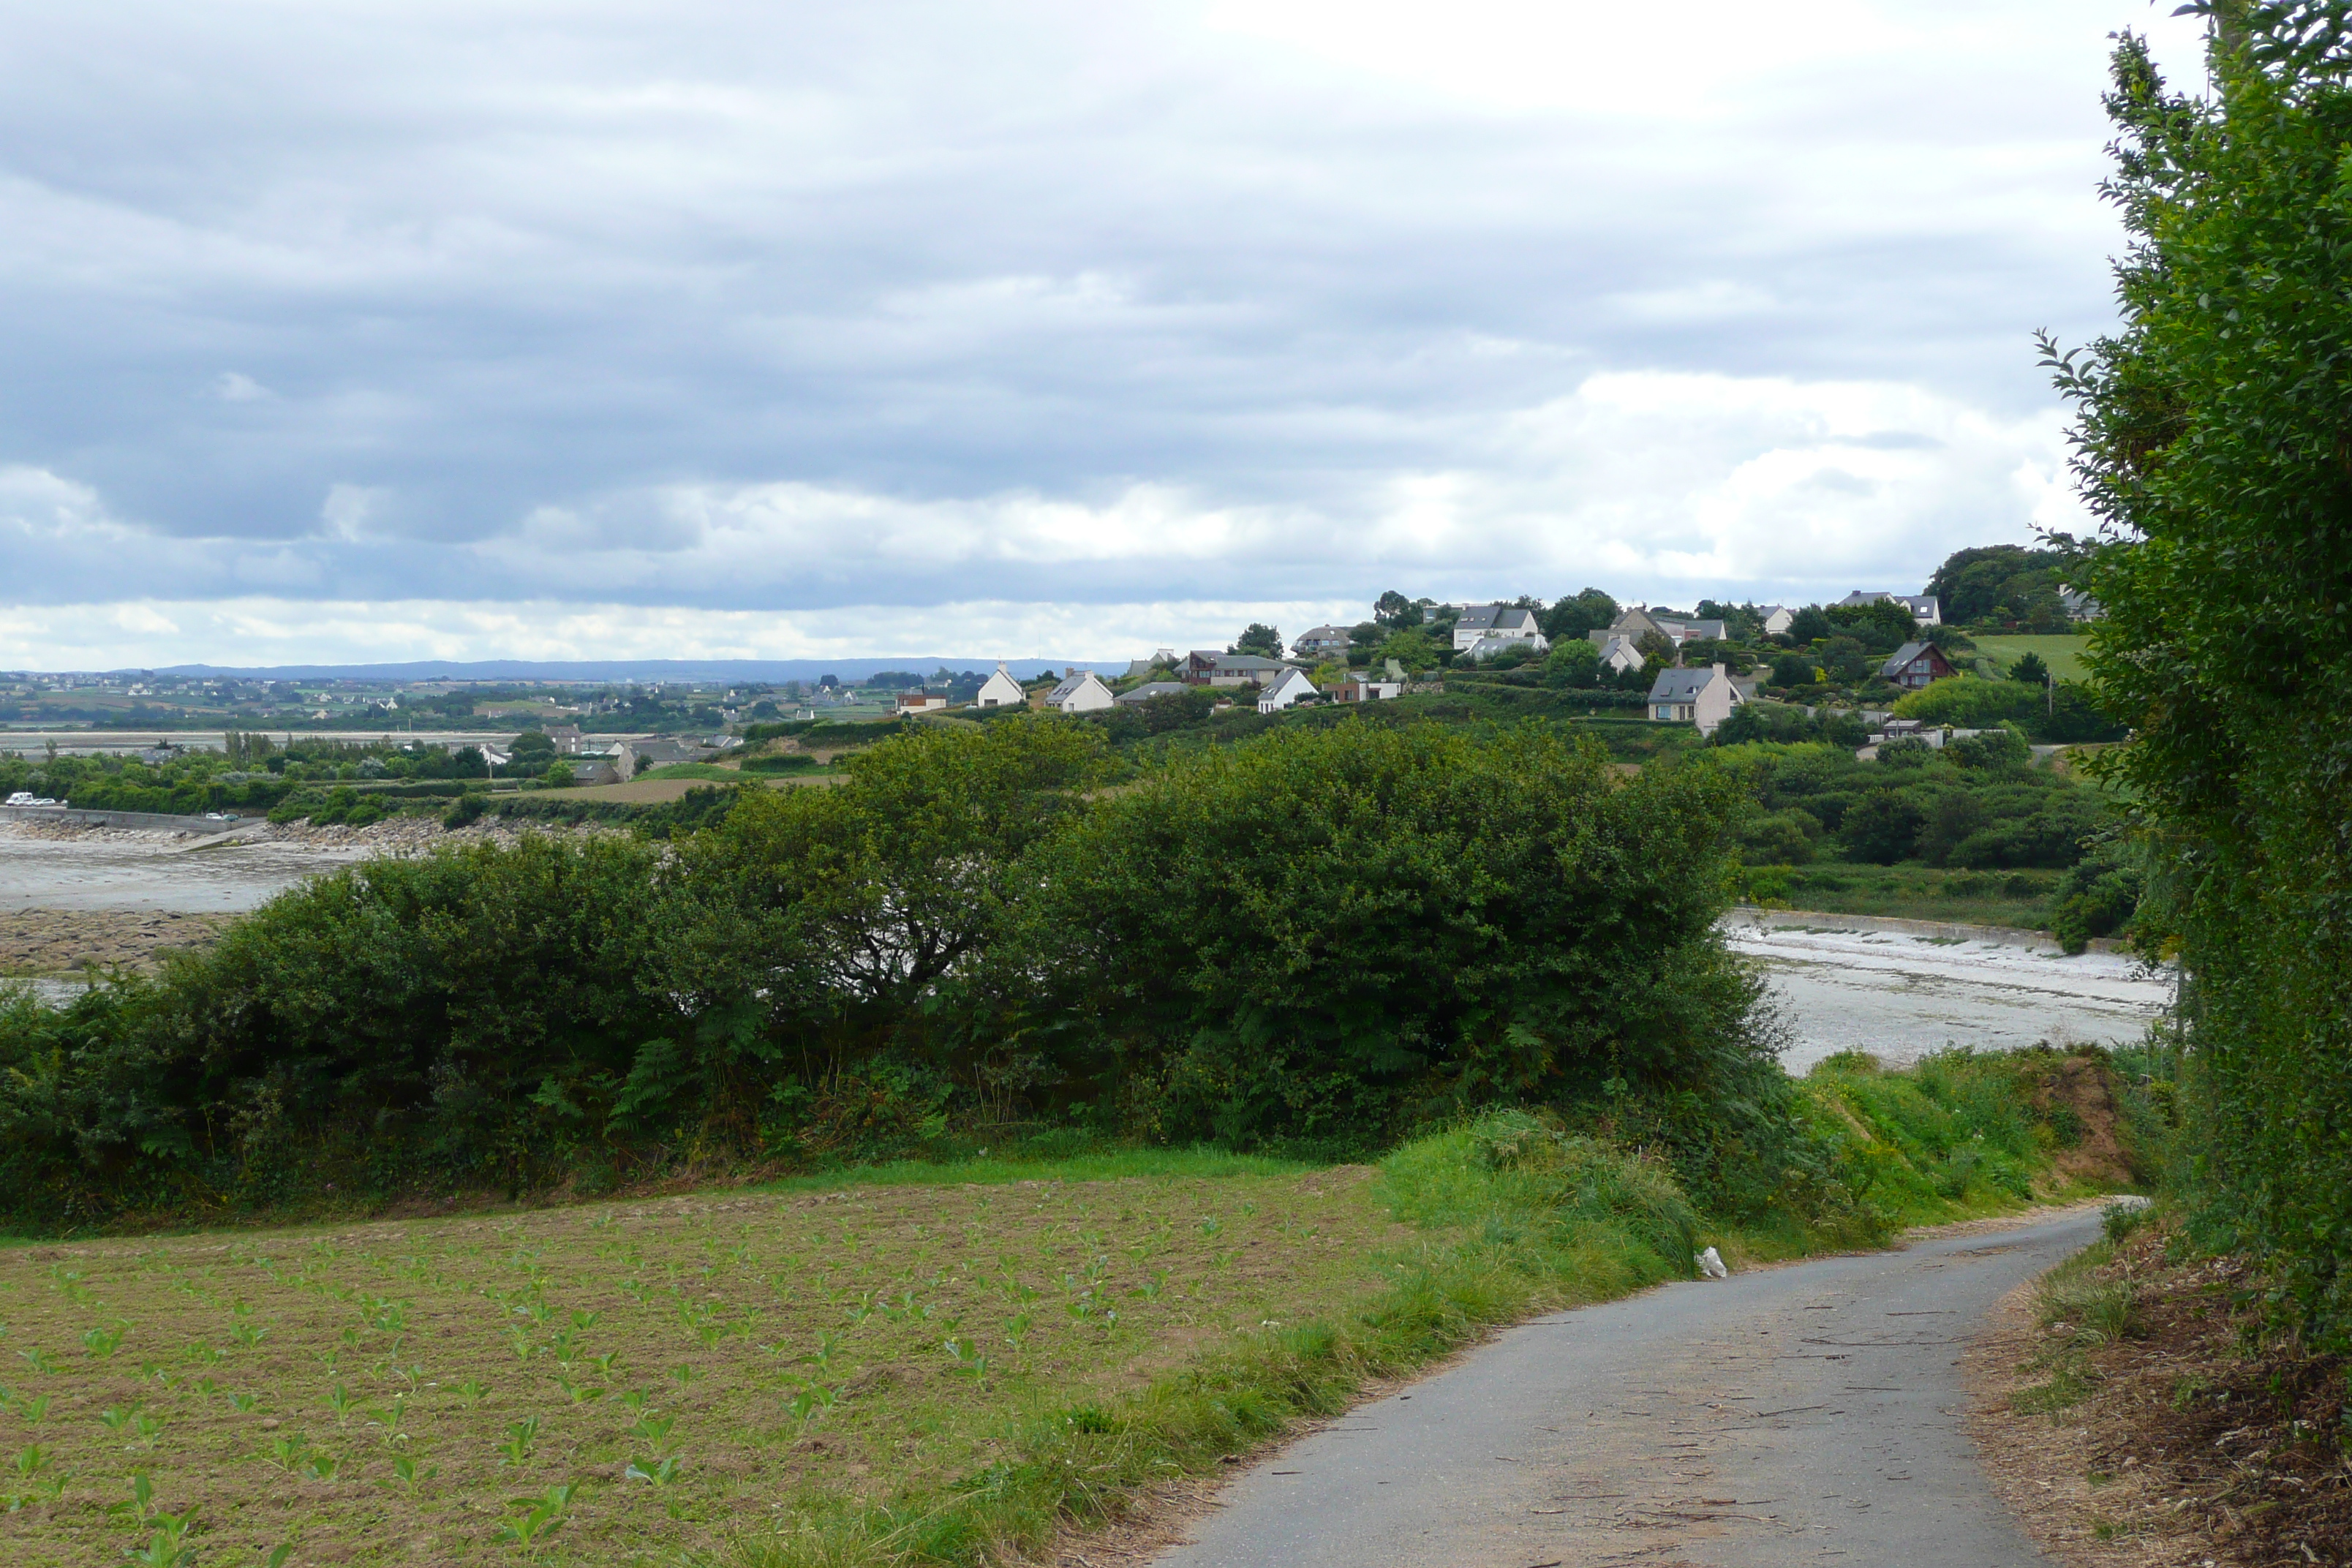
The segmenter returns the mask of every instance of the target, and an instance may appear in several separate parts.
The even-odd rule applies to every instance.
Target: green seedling
[[[632,1413],[640,1414],[646,1408],[651,1397],[649,1392],[639,1388],[611,1396],[614,1401],[620,1403]]]
[[[622,1352],[614,1352],[589,1358],[590,1363],[599,1376],[609,1380],[615,1375],[615,1370],[622,1363],[624,1359]]]
[[[675,1415],[658,1415],[645,1414],[627,1429],[627,1435],[652,1445],[657,1452],[667,1453],[669,1446],[669,1435],[676,1424]]]
[[[673,1484],[679,1477],[683,1463],[682,1457],[672,1456],[656,1460],[632,1460],[625,1469],[625,1479],[647,1481],[658,1488],[665,1488]]]
[[[141,1414],[132,1418],[132,1429],[141,1446],[152,1448],[161,1433],[163,1424],[162,1418],[147,1414]]]
[[[571,1404],[579,1404],[600,1395],[604,1392],[602,1387],[590,1385],[583,1382],[576,1382],[565,1376],[558,1375],[554,1380]]]
[[[119,1325],[112,1330],[95,1328],[84,1331],[79,1339],[88,1353],[93,1357],[102,1359],[111,1358],[120,1349],[124,1337],[124,1329]]]
[[[574,1310],[570,1313],[570,1321],[574,1330],[583,1331],[595,1326],[601,1321],[602,1313],[591,1310]]]
[[[290,1473],[296,1468],[309,1445],[308,1437],[300,1433],[277,1438],[272,1441],[268,1458],[280,1470]]]
[[[682,1363],[670,1368],[670,1374],[683,1390],[689,1387],[703,1375],[699,1368],[693,1363]]]
[[[838,1390],[812,1382],[803,1382],[786,1407],[803,1430],[819,1415],[837,1403]]]
[[[230,1391],[225,1396],[237,1414],[248,1414],[259,1406],[258,1395]]]
[[[1162,1294],[1168,1276],[1168,1269],[1157,1269],[1152,1271],[1149,1279],[1145,1284],[1129,1289],[1129,1296],[1155,1301]]]
[[[325,1481],[333,1479],[339,1468],[339,1460],[332,1455],[320,1452],[310,1457],[303,1466],[304,1472],[315,1479]]]
[[[15,1406],[16,1413],[29,1423],[37,1424],[45,1418],[52,1401],[53,1396],[47,1394],[19,1398]]]
[[[518,1326],[508,1331],[508,1342],[520,1361],[527,1362],[538,1349],[532,1335],[528,1330]]]
[[[334,1413],[340,1425],[346,1424],[352,1410],[356,1408],[358,1402],[342,1384],[336,1384],[330,1390],[325,1402]]]
[[[412,1494],[419,1485],[437,1476],[437,1466],[420,1470],[414,1458],[396,1455],[391,1461],[392,1479],[375,1483],[387,1489],[396,1489]]]
[[[502,1543],[517,1544],[532,1553],[562,1527],[562,1516],[576,1488],[572,1484],[550,1487],[539,1497],[512,1500],[510,1505],[520,1513],[516,1521],[499,1531],[496,1539]]]
[[[494,1446],[495,1452],[499,1453],[501,1468],[520,1466],[528,1462],[532,1454],[541,1419],[535,1415],[530,1415],[511,1424],[505,1440]]]
[[[957,1339],[950,1338],[943,1342],[943,1348],[954,1363],[954,1371],[977,1378],[984,1375],[990,1363],[987,1357]]]
[[[98,1419],[111,1431],[120,1432],[129,1426],[141,1406],[141,1402],[133,1402],[127,1405],[110,1407],[100,1412]]]
[[[246,1322],[240,1322],[231,1326],[230,1338],[241,1348],[250,1350],[257,1347],[268,1336],[268,1331]]]
[[[576,1332],[569,1329],[556,1333],[549,1342],[546,1352],[551,1356],[559,1365],[568,1369],[580,1358],[581,1353]]]
[[[152,1512],[153,1488],[152,1479],[147,1472],[138,1471],[131,1477],[131,1499],[109,1505],[107,1511],[110,1515],[127,1515],[138,1523],[144,1523]]]
[[[490,1385],[477,1380],[470,1379],[457,1385],[458,1392],[466,1397],[470,1404],[478,1405],[491,1392]]]
[[[21,1358],[35,1371],[43,1373],[54,1374],[61,1370],[58,1364],[37,1346],[19,1352]]]

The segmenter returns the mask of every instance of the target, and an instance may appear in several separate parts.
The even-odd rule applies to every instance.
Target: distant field
[[[2060,679],[2079,680],[2086,674],[2080,657],[2087,640],[2080,636],[2033,635],[1977,637],[1973,639],[1979,653],[1995,660],[2004,674],[2016,660],[2028,651],[2037,653]]]
[[[1913,864],[1884,867],[1841,862],[1791,868],[1757,867],[1744,872],[1744,896],[1769,905],[1832,913],[1881,916],[2037,930],[2047,928],[2065,873],[2055,870],[1948,870]]]

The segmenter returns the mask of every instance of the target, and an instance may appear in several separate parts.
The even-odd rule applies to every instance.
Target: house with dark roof
[[[1114,701],[1120,706],[1137,707],[1157,697],[1181,695],[1191,689],[1183,681],[1164,680],[1146,683],[1117,695]]]
[[[1924,689],[1936,680],[1951,677],[1958,673],[1939,647],[1931,643],[1914,641],[1905,644],[1885,661],[1878,671],[1879,677],[1906,689]]]
[[[1292,666],[1282,661],[1246,655],[1195,650],[1189,655],[1180,677],[1187,685],[1225,688],[1244,686],[1268,687]]]
[[[1293,657],[1305,660],[1319,659],[1328,657],[1345,657],[1351,646],[1351,635],[1348,628],[1327,625],[1315,627],[1301,635],[1292,645]]]
[[[1498,603],[1469,605],[1462,610],[1453,627],[1453,646],[1457,652],[1474,649],[1483,642],[1489,642],[1493,651],[1514,641],[1529,643],[1539,651],[1547,647],[1533,610]]]
[[[1747,700],[1724,664],[1718,663],[1706,667],[1662,668],[1646,700],[1646,716],[1656,721],[1693,723],[1703,735],[1711,734],[1728,716],[1733,708]]]

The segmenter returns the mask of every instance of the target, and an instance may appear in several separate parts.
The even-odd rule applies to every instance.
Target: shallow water
[[[1783,1064],[1795,1073],[1840,1050],[1866,1050],[1891,1067],[1953,1044],[1996,1050],[2051,1043],[2134,1043],[2171,1003],[2174,986],[2168,973],[2151,974],[2121,954],[2090,952],[2072,957],[2034,947],[1986,941],[1940,942],[1909,934],[1837,929],[1837,916],[1822,915],[1811,929],[1731,926],[1728,934],[1734,949],[1761,960],[1795,1037]]]

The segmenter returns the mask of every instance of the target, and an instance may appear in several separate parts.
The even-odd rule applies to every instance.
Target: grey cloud
[[[1610,371],[1908,384],[2010,423],[2048,405],[2023,335],[2044,321],[2083,336],[2105,320],[2107,216],[2096,206],[2098,37],[2140,12],[2116,4],[1998,7],[2016,27],[1995,49],[1762,78],[1684,126],[1454,102],[1204,32],[1184,10],[587,3],[492,9],[436,2],[387,10],[141,5],[21,13],[0,26],[0,460],[86,488],[109,525],[152,541],[131,563],[83,525],[0,534],[0,569],[25,602],[279,592],[347,597],[488,597],[526,591],[740,608],[837,603],[885,575],[913,604],[955,598],[1311,597],[1418,571],[1471,580],[1519,558],[1508,518],[1648,510],[1700,558],[1718,547],[1685,511],[1676,444],[1654,431],[1649,479],[1560,474],[1493,432]],[[994,547],[1007,495],[1100,510],[1157,484],[1193,509],[1307,518],[1297,550],[1155,560]],[[1396,487],[1429,473],[1473,476],[1465,524],[1500,531],[1418,553],[1409,526],[1381,561],[1325,552],[1397,514]],[[833,500],[766,543],[708,510],[710,498],[792,483]],[[2005,487],[2018,451],[1985,449],[1977,470],[1936,470],[1977,500],[1976,527],[2019,534],[2030,508]],[[912,522],[877,537],[856,497]],[[1902,430],[1836,438],[1893,454]]]

